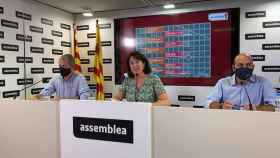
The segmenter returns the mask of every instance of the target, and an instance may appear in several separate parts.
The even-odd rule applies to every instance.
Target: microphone
[[[249,110],[252,111],[253,111],[253,108],[250,97],[249,97],[246,87],[242,81],[241,84],[244,89],[249,102]]]
[[[44,80],[40,80],[36,82],[28,86],[27,86],[17,92],[20,94],[20,92],[21,92],[25,90],[38,84]],[[14,96],[13,98],[14,100],[19,96]]]

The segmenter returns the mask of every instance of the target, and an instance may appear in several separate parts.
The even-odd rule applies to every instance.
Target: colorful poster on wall
[[[180,25],[168,25],[162,26],[148,27],[136,28],[135,32],[136,42],[136,50],[143,53],[149,60],[151,64],[154,73],[161,77],[168,78],[178,77],[182,77],[201,78],[199,77],[207,78],[211,78],[211,24],[207,22],[205,23],[182,24]]]

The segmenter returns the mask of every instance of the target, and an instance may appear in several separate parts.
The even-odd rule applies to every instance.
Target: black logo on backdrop
[[[102,29],[107,29],[111,28],[111,24],[109,23],[105,24],[99,24],[99,28]]]
[[[104,76],[104,81],[112,81],[112,76]]]
[[[129,143],[133,144],[133,121],[131,120],[125,120],[109,119],[97,118],[77,117],[73,117],[73,132],[75,137],[80,138],[99,140],[108,141],[127,143]]]
[[[1,19],[1,25],[5,27],[13,28],[18,29],[18,23],[16,22],[7,20]]]
[[[94,50],[88,50],[88,55],[90,56],[95,55],[96,51]]]
[[[7,51],[19,51],[19,46],[18,45],[6,44],[2,44],[1,46],[2,50]]]
[[[44,77],[46,78],[42,78],[42,83],[49,83],[49,82],[51,79],[51,77]]]
[[[21,41],[33,42],[32,41],[32,36],[19,34],[16,34],[16,40]]]
[[[280,43],[274,43],[270,44],[263,44],[262,47],[263,50],[280,50]]]
[[[44,24],[48,25],[53,26],[53,20],[48,19],[44,18],[41,18],[41,23]]]
[[[280,27],[280,21],[273,21],[269,22],[263,22],[263,28],[269,28]]]
[[[261,39],[265,39],[266,35],[265,37],[265,33],[251,33],[249,34],[245,34],[245,39],[248,40]]]
[[[61,23],[60,26],[61,28],[67,30],[71,30],[71,26],[66,24]]]
[[[80,42],[79,44],[78,42],[78,47],[89,47],[89,42]]]
[[[42,58],[42,63],[47,64],[54,64],[54,59],[52,58]]]
[[[63,50],[56,49],[52,49],[52,54],[58,55],[62,55],[63,54]]]
[[[15,90],[11,91],[4,91],[3,94],[3,98],[16,97],[20,96],[20,91],[18,90]]]
[[[101,46],[111,46],[111,41],[102,41],[101,44]]]
[[[87,38],[96,38],[96,33],[88,33],[87,36]]]
[[[2,7],[0,7],[0,14],[3,14],[4,12],[4,8]]]
[[[0,31],[0,38],[4,38],[4,32],[2,31]]]
[[[42,33],[43,33],[43,28],[42,27],[38,27],[34,26],[31,25],[29,28],[31,32]]]
[[[280,66],[262,66],[262,71],[265,72],[280,72]]]
[[[17,79],[17,84],[20,85],[33,84],[33,78],[28,78],[24,79]]]
[[[44,72],[44,68],[31,68],[31,74],[43,74]]]
[[[195,102],[195,96],[189,96],[183,95],[179,95],[178,97],[178,101],[188,101]]]
[[[0,87],[4,87],[5,85],[5,80],[0,80]]]
[[[2,68],[2,74],[19,74],[19,68],[16,68],[11,67],[7,68]]]
[[[266,17],[266,11],[256,11],[254,12],[246,12],[246,18],[255,18],[262,17]]]
[[[59,31],[52,30],[51,33],[53,36],[62,37],[63,37],[63,33]]]
[[[33,63],[33,57],[22,57],[18,56],[17,59],[17,63]]]
[[[79,31],[84,30],[89,30],[89,25],[79,25],[81,26],[77,26],[77,30]]]
[[[90,60],[88,59],[80,59],[80,63],[83,64],[90,64]]]
[[[44,44],[54,45],[52,44],[54,44],[54,40],[53,39],[41,38],[41,42]]]
[[[38,47],[30,47],[30,52],[32,53],[36,53],[43,54],[44,52],[44,48]]]
[[[251,55],[251,56],[254,62],[255,61],[265,61],[265,55]]]
[[[104,58],[106,59],[103,59],[103,64],[108,64],[112,63],[112,59],[108,58]]]
[[[53,68],[52,71],[54,73],[60,73],[60,69],[58,68]]]
[[[5,62],[5,56],[0,56],[0,62]]]
[[[86,80],[86,81],[90,81],[90,76],[84,76]]]
[[[88,67],[88,72],[94,72],[94,67]]]
[[[104,96],[105,94],[105,98],[112,98],[112,93],[105,93]]]
[[[31,21],[32,20],[32,16],[29,14],[18,11],[16,11],[16,17],[19,18]]]
[[[96,90],[96,84],[88,84],[89,88],[94,90],[95,88]]]
[[[42,89],[45,89],[43,88],[33,88],[32,90],[31,88],[31,93],[32,95],[37,94],[39,94],[40,93]]]
[[[32,42],[32,36],[27,35],[25,38],[25,41],[30,42]]]
[[[71,42],[69,42],[61,41],[61,46],[66,47],[71,47]]]

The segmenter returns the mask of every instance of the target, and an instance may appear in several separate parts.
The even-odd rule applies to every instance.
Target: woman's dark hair
[[[126,63],[127,61],[128,77],[133,78],[134,78],[134,75],[131,70],[129,62],[131,57],[132,57],[143,62],[144,64],[144,71],[143,69],[144,74],[150,74],[152,71],[148,60],[144,55],[139,52],[135,51],[135,52],[130,53],[128,57],[127,56],[127,60]]]

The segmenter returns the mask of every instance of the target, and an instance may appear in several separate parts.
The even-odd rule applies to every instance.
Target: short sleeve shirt
[[[136,82],[134,78],[131,78],[127,77],[123,82],[121,88],[120,86],[120,91],[123,93],[124,97],[127,101],[136,102],[152,102],[150,103],[156,102],[161,94],[166,92],[164,86],[161,81],[160,78],[154,75],[147,75],[144,80],[144,83],[142,87],[138,90],[136,88]]]

